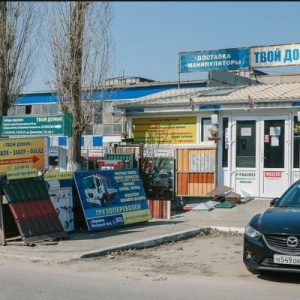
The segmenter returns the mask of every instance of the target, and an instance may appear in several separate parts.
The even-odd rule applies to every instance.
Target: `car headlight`
[[[245,234],[250,237],[258,240],[262,235],[261,233],[253,228],[249,225],[247,225],[245,229]]]

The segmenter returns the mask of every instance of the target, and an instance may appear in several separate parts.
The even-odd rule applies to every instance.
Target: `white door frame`
[[[289,142],[290,116],[287,114],[283,115],[232,116],[231,131],[231,156],[229,160],[231,163],[230,168],[230,186],[234,188],[234,191],[244,196],[244,194],[249,194],[254,197],[279,197],[289,185],[290,181],[290,173],[291,157],[289,154]],[[284,164],[283,168],[264,168],[264,151],[265,143],[268,142],[272,143],[274,147],[283,145],[276,145],[276,137],[270,135],[265,137],[264,130],[265,121],[269,120],[280,121],[280,120],[284,121]],[[241,143],[241,135],[245,135],[245,138],[255,142],[255,146],[251,146],[253,152],[253,147],[255,147],[255,156],[246,156],[243,163],[243,156],[237,157],[237,143]],[[237,122],[243,122],[243,121],[247,122],[255,121],[255,127],[245,125],[245,128],[239,128],[238,137],[237,134]],[[241,166],[237,167],[237,159],[239,159],[238,163]]]
[[[288,188],[290,181],[290,177],[291,155],[289,155],[290,148],[289,145],[289,132],[290,124],[288,115],[278,115],[274,116],[262,116],[260,122],[261,122],[260,131],[259,135],[260,135],[261,146],[259,156],[260,154],[260,197],[278,197]],[[265,157],[267,154],[264,153],[264,146],[266,142],[273,147],[284,147],[283,152],[283,167],[264,167]],[[265,127],[265,121],[272,121],[270,120],[279,121],[283,121],[284,127],[284,132],[273,132],[277,130],[271,130],[265,135],[264,129]],[[284,135],[284,138],[280,143],[277,134]]]

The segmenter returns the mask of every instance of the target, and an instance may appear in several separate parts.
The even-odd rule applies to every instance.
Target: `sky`
[[[300,27],[299,23],[300,7],[300,2],[253,1],[245,2],[210,1],[200,2],[181,1],[177,2],[125,2],[113,1],[114,15],[112,30],[116,54],[113,62],[115,70],[113,77],[124,76],[141,77],[158,81],[179,81],[178,68],[179,52],[187,52],[271,45],[281,44],[300,43]],[[27,91],[38,91],[49,90],[45,83],[38,69],[31,83],[27,88]],[[300,67],[283,68],[264,68],[263,71],[269,74],[300,73]],[[201,80],[207,78],[207,72],[180,73],[180,80]]]

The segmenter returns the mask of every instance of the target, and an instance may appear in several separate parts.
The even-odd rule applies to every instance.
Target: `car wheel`
[[[107,194],[105,193],[103,196],[102,200],[101,198],[101,205],[105,207],[106,206],[107,206],[109,201],[108,198]]]

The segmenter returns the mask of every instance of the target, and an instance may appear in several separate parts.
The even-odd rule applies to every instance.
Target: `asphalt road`
[[[269,274],[262,276],[253,275],[247,271],[241,260],[242,236],[236,232],[226,232],[214,231],[212,235],[197,236],[190,239],[142,250],[129,250],[118,252],[113,252],[101,257],[74,260],[62,263],[37,260],[29,261],[22,258],[0,257],[0,281],[1,299],[7,300],[30,299],[70,299],[74,300],[89,299],[131,299],[161,300],[170,299],[228,299],[232,300],[249,299],[299,299],[299,290],[300,276],[293,274]]]

